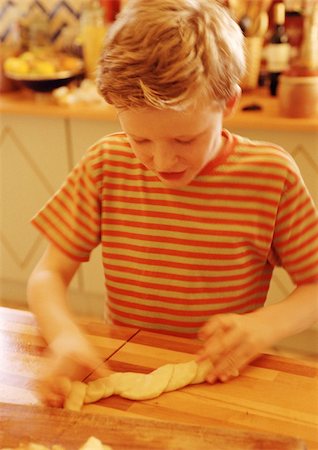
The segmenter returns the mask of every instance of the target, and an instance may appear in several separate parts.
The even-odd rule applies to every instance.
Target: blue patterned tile
[[[69,28],[77,29],[81,12],[81,2],[77,0],[22,0],[0,0],[0,42],[9,42],[16,39],[16,24],[18,20],[22,18],[27,20],[36,14],[44,19],[48,21],[49,29],[48,31],[52,41],[58,39],[64,29]]]

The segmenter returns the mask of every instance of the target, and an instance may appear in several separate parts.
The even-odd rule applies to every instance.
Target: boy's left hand
[[[213,317],[203,326],[199,332],[199,338],[203,341],[203,345],[198,357],[198,361],[209,359],[213,365],[213,370],[207,375],[207,381],[213,383],[218,379],[224,382],[239,375],[240,370],[270,345],[270,331],[267,324],[260,322],[252,313],[247,315],[231,314],[220,314]]]

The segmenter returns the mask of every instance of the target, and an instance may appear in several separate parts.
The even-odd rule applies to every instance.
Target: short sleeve
[[[98,176],[95,168],[99,166],[98,162],[99,156],[98,148],[92,148],[86,153],[82,159],[72,171],[58,192],[54,195],[31,221],[46,238],[72,259],[83,261],[87,261],[91,252],[100,242],[100,197],[96,180]]]
[[[289,274],[296,285],[318,282],[318,212],[310,195],[297,169],[289,172],[285,182],[278,209],[275,230],[273,238],[272,254],[277,264],[283,266]]]

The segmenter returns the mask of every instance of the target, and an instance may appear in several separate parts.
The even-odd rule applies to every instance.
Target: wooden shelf
[[[266,91],[259,91],[245,92],[235,114],[225,120],[225,127],[245,129],[296,131],[304,132],[311,131],[318,131],[318,118],[289,118],[281,116],[279,112],[279,107],[277,99],[269,96]],[[22,90],[0,95],[0,112],[8,114],[15,114],[83,119],[88,120],[100,120],[117,121],[117,115],[115,109],[111,106],[106,104],[78,104],[70,106],[59,105],[55,103],[50,94],[35,94],[26,90]],[[242,108],[254,104],[259,105],[261,109],[254,111],[243,111]]]

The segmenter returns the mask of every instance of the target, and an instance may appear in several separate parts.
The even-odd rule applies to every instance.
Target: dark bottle
[[[290,56],[290,51],[291,49],[285,27],[285,7],[284,3],[275,3],[273,9],[274,28],[265,52],[267,63],[267,69],[269,76],[269,80],[270,92],[272,96],[276,96],[280,74],[288,68]]]

